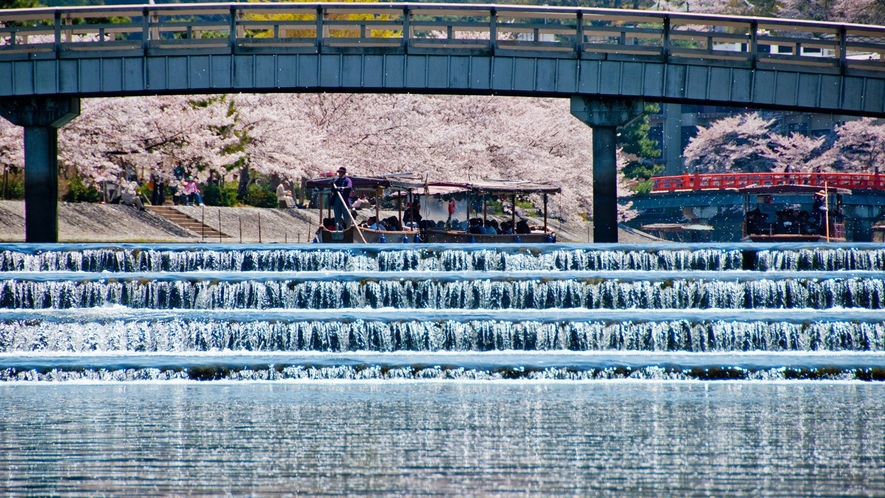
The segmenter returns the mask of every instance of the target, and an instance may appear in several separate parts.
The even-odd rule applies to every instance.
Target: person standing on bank
[[[332,196],[331,205],[334,213],[334,217],[337,230],[342,230],[348,226],[345,210],[350,210],[350,198],[353,184],[351,179],[347,175],[347,170],[344,166],[338,168],[337,172],[338,176],[333,182],[332,187]]]

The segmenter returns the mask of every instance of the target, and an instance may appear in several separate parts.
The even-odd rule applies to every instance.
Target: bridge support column
[[[642,115],[644,111],[644,102],[640,99],[615,99],[582,97],[574,96],[571,100],[571,113],[593,129],[593,163],[592,167],[594,242],[614,243],[618,242],[617,201],[616,130],[618,126],[624,126]]]
[[[16,125],[24,127],[25,176],[25,238],[27,242],[58,242],[58,148],[57,139],[58,129],[79,115],[80,109],[80,99],[72,97],[27,97],[19,98],[0,99],[0,115]]]

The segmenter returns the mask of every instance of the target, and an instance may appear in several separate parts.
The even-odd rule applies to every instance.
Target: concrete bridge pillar
[[[596,98],[573,96],[571,100],[571,113],[593,129],[593,166],[592,164],[594,243],[611,243],[618,242],[617,201],[616,130],[618,126],[624,126],[642,115],[644,111],[644,103],[642,99],[617,98]]]
[[[23,97],[0,99],[0,115],[16,125],[24,127],[25,176],[25,237],[27,242],[58,242],[58,180],[57,137],[58,129],[79,115],[80,109],[80,99],[73,97]]]

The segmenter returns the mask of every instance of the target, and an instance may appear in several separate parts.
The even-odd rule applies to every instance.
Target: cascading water
[[[798,245],[600,246],[549,245],[501,247],[403,244],[370,246],[252,246],[6,245],[0,249],[0,379],[7,381],[88,379],[123,380],[151,379],[432,378],[511,378],[586,379],[628,377],[651,378],[835,378],[885,381],[885,247],[869,245],[816,248]]]

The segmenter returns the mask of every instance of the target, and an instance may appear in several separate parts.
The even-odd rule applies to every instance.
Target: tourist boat
[[[655,237],[665,240],[683,243],[699,243],[710,242],[711,236],[715,230],[713,226],[705,223],[654,223],[641,225],[641,229]]]
[[[425,186],[424,180],[407,173],[374,177],[350,177],[353,184],[353,194],[374,198],[375,202],[368,208],[369,212],[374,211],[374,222],[382,218],[381,204],[385,196],[396,201],[397,213],[384,219],[393,227],[389,229],[378,229],[370,217],[366,220],[357,220],[353,209],[347,221],[349,225],[343,230],[336,230],[331,207],[331,196],[336,194],[331,188],[336,177],[331,174],[304,183],[305,189],[314,189],[316,206],[319,211],[319,227],[316,233],[316,243],[370,243],[417,242],[420,237],[420,230],[415,226],[409,226],[403,223],[403,209],[402,200],[417,196],[416,191],[423,190]]]
[[[422,209],[423,218],[420,223],[422,240],[429,243],[536,243],[555,242],[556,235],[548,226],[548,196],[561,192],[560,187],[544,183],[498,180],[483,180],[472,182],[432,182],[427,184]],[[543,201],[543,225],[530,225],[526,219],[517,219],[515,205],[518,197],[533,194],[540,195]],[[497,225],[497,220],[489,220],[489,201],[495,201],[510,206],[510,220],[501,223],[492,234],[488,227]]]
[[[842,196],[851,194],[850,189],[821,187],[802,185],[781,185],[779,186],[750,186],[739,189],[744,195],[743,240],[755,242],[843,242],[847,240],[844,219],[842,212]]]

